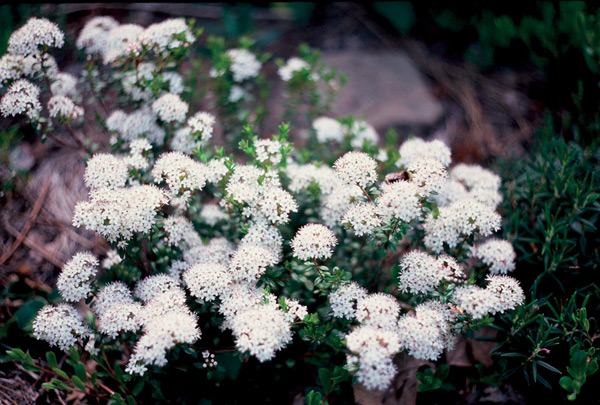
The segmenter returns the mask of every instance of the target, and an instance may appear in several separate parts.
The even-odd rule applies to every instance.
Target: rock
[[[348,75],[348,81],[339,92],[333,106],[333,112],[336,117],[341,117],[349,115],[362,116],[371,124],[377,128],[382,129],[396,125],[419,126],[427,126],[435,124],[441,117],[443,113],[443,108],[440,102],[434,97],[430,88],[412,60],[402,51],[369,52],[361,51],[347,51],[334,53],[323,53],[323,61],[326,65],[336,68],[339,72]]]

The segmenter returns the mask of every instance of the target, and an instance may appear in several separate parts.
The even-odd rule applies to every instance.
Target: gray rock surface
[[[433,125],[440,119],[443,113],[443,106],[433,95],[430,87],[411,59],[403,52],[398,50],[381,52],[347,51],[336,53],[323,53],[323,62],[348,76],[348,81],[338,94],[333,106],[334,116],[361,115],[371,124],[377,128],[384,128],[395,125]]]

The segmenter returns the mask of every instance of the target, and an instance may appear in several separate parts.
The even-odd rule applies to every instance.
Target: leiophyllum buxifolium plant
[[[320,391],[328,396],[351,374],[370,391],[389,388],[396,373],[395,356],[403,352],[420,359],[435,360],[452,347],[454,336],[493,322],[491,316],[519,306],[525,298],[517,280],[505,275],[514,269],[515,253],[510,243],[493,237],[502,220],[494,210],[502,198],[499,193],[500,177],[482,167],[462,164],[451,166],[451,151],[440,141],[407,140],[398,150],[381,147],[379,134],[365,120],[311,118],[305,148],[294,150],[288,139],[290,127],[284,123],[273,137],[259,139],[250,123],[231,130],[241,133],[244,160],[210,144],[213,132],[232,110],[238,120],[242,110],[221,109],[220,103],[232,103],[233,83],[242,83],[243,100],[264,65],[247,47],[229,49],[213,46],[212,90],[217,94],[216,116],[206,111],[193,112],[184,98],[184,77],[177,72],[198,34],[181,18],[149,26],[121,25],[109,17],[97,17],[87,22],[76,43],[89,57],[83,77],[97,98],[118,91],[121,108],[110,112],[104,123],[113,153],[95,153],[88,161],[83,179],[91,192],[74,208],[73,225],[97,232],[112,246],[103,260],[88,252],[79,252],[62,268],[56,287],[65,302],[43,307],[33,322],[33,336],[70,353],[71,375],[60,369],[52,352],[47,357],[49,369],[41,366],[19,348],[8,353],[31,370],[43,370],[56,376],[44,386],[53,389],[78,389],[96,397],[132,402],[150,384],[155,398],[162,398],[161,379],[167,379],[166,370],[201,370],[217,384],[225,374],[235,377],[241,363],[218,363],[220,353],[237,353],[242,360],[256,359],[258,363],[276,362],[295,346],[303,353],[290,364],[301,361],[318,368]],[[10,54],[2,58],[2,65],[17,67],[6,71],[3,82],[10,85],[0,104],[3,115],[24,114],[44,132],[51,120],[43,120],[39,87],[28,80],[27,57],[46,67],[48,46],[62,46],[63,33],[50,21],[34,18],[11,36]],[[77,78],[43,68],[32,76],[42,81],[41,88],[63,98],[55,116],[68,125],[84,115],[73,102],[79,96]],[[317,60],[293,60],[279,68],[282,80],[322,80]],[[89,371],[82,365],[81,356],[89,356],[103,371]],[[334,163],[328,159],[333,150],[338,154]]]

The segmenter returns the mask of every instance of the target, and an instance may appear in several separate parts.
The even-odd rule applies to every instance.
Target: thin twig
[[[49,189],[50,181],[50,177],[47,177],[43,185],[42,190],[36,201],[32,211],[25,225],[11,247],[0,259],[0,266],[7,261],[17,249],[24,240],[27,234],[31,228],[35,220],[39,213],[47,195]]]

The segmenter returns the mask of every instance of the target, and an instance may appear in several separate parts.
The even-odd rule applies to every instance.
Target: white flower
[[[345,185],[357,185],[362,188],[364,188],[377,180],[377,174],[376,170],[377,166],[377,162],[366,153],[355,151],[351,151],[336,160],[334,167],[337,176]]]
[[[477,189],[485,189],[497,191],[500,187],[501,183],[501,178],[494,173],[478,165],[458,164],[451,169],[450,178],[463,184],[470,190]]]
[[[300,228],[291,242],[291,246],[293,250],[293,256],[305,261],[310,260],[326,260],[333,255],[333,249],[338,243],[337,239],[332,231],[324,225],[318,224],[307,224]]]
[[[458,246],[462,238],[474,234],[476,231],[484,236],[488,236],[494,232],[500,229],[501,221],[501,217],[491,208],[473,199],[465,199],[456,202],[447,207],[440,207],[439,211],[439,215],[436,219],[430,214],[424,223],[425,236],[423,241],[426,247],[437,253],[442,251],[445,243],[452,249]]]
[[[195,40],[194,36],[184,18],[178,18],[176,19],[169,19],[162,22],[150,25],[139,35],[138,40],[139,44],[152,50],[157,53],[167,53],[171,50],[177,48],[190,46]]]
[[[472,248],[472,255],[481,259],[482,262],[489,267],[490,274],[506,274],[513,271],[515,268],[515,264],[516,254],[512,245],[509,241],[496,239],[490,239],[485,242],[477,245]]]
[[[320,216],[326,225],[332,227],[339,225],[343,216],[346,212],[352,201],[356,200],[359,196],[363,195],[361,189],[355,185],[354,186],[338,185],[332,189],[329,193],[325,195],[321,202]],[[333,177],[337,180],[337,177]]]
[[[274,166],[278,165],[282,159],[282,155],[281,150],[284,146],[281,142],[272,140],[260,139],[256,141],[255,140],[254,144],[256,155],[257,160],[262,163],[266,162],[270,162]]]
[[[261,363],[271,359],[275,356],[275,352],[280,350],[288,343],[292,340],[291,325],[286,320],[283,312],[276,307],[269,305],[260,305],[240,313],[233,318],[232,323],[232,330],[236,340],[236,347],[241,352],[248,352],[257,358]]]
[[[135,296],[141,299],[146,303],[148,303],[157,296],[165,292],[175,289],[179,289],[179,281],[174,277],[164,274],[159,274],[150,276],[143,279],[137,283],[135,291]]]
[[[174,195],[181,193],[186,200],[191,196],[191,192],[203,189],[206,183],[206,166],[179,152],[169,152],[161,155],[155,164],[152,172],[155,182],[159,183],[164,180],[169,187],[171,194]]]
[[[382,184],[382,193],[375,201],[377,208],[377,212],[385,222],[389,222],[393,219],[398,219],[407,223],[421,218],[422,212],[422,206],[419,188],[416,184],[405,181],[398,181],[388,184]]]
[[[202,263],[193,266],[183,274],[183,279],[191,293],[195,297],[204,301],[211,301],[221,296],[232,282],[232,278],[225,266],[219,264],[209,263]]]
[[[451,274],[447,267],[443,267],[443,262],[438,261],[436,258],[424,252],[414,250],[404,255],[400,263],[401,270],[398,275],[399,289],[404,293],[409,292],[413,294],[423,294],[436,290],[443,279],[449,278]]]
[[[148,233],[155,221],[156,211],[168,202],[168,198],[163,191],[154,186],[148,185],[141,185],[128,188],[122,188],[112,189],[105,187],[90,190],[90,201],[81,201],[76,205],[72,224],[77,227],[83,225],[88,229],[98,232],[110,242],[114,242],[120,239],[124,242],[130,239],[134,232]],[[122,247],[127,243],[118,245]]]
[[[188,119],[187,123],[190,128],[192,133],[200,135],[200,140],[204,141],[208,141],[212,137],[215,121],[216,121],[215,116],[208,112],[198,112]]]
[[[284,316],[287,322],[291,323],[297,320],[302,322],[307,315],[308,315],[308,311],[307,307],[301,304],[295,299],[289,298],[284,298],[287,309],[284,313]]]
[[[287,81],[291,80],[294,75],[294,73],[299,72],[305,70],[310,71],[311,67],[306,61],[298,57],[293,57],[288,60],[284,66],[279,67],[278,71],[278,75],[280,76],[283,81]]]
[[[420,194],[423,198],[429,195],[433,192],[439,192],[445,184],[448,174],[443,164],[439,160],[431,158],[417,158],[409,165],[407,169],[411,174],[411,181],[421,189]]]
[[[21,79],[14,82],[9,88],[8,92],[4,95],[0,101],[0,111],[4,117],[13,116],[20,114],[25,114],[32,120],[39,118],[39,115],[42,109],[39,99],[40,89],[30,82],[24,79]]]
[[[234,284],[234,283],[221,295],[221,304],[219,307],[219,313],[223,315],[228,321],[232,321],[238,314],[258,305],[264,296],[264,292],[255,286],[247,283]],[[231,326],[230,322],[227,326]]]
[[[101,288],[93,303],[93,310],[98,316],[102,316],[108,309],[119,303],[132,303],[134,302],[131,291],[127,285],[120,281],[116,281],[107,284]]]
[[[360,286],[355,281],[347,284],[343,284],[329,295],[329,302],[330,302],[334,317],[351,319],[355,318],[356,304],[366,297],[368,293],[366,289]]]
[[[50,86],[51,93],[54,95],[69,96],[74,96],[78,93],[76,93],[77,78],[70,74],[66,73],[58,73],[55,79]]]
[[[334,141],[339,143],[343,141],[344,137],[344,133],[342,125],[336,120],[328,117],[319,117],[312,123],[312,127],[316,134],[317,139],[319,143],[326,143],[332,141]]]
[[[99,263],[96,257],[88,252],[80,252],[73,256],[71,260],[64,266],[59,276],[57,283],[57,287],[62,297],[67,301],[76,302],[87,297],[91,290],[89,283],[97,273],[97,267]]]
[[[495,305],[492,309],[492,314],[498,312],[502,313],[507,310],[513,309],[517,306],[521,305],[525,300],[525,296],[518,280],[508,276],[500,275],[491,275],[486,278],[488,284],[486,289],[496,297]]]
[[[124,132],[124,125],[128,117],[128,116],[124,111],[120,110],[115,110],[106,118],[105,124],[108,130],[113,132],[122,133]]]
[[[182,101],[179,95],[170,93],[166,93],[158,99],[152,104],[152,111],[158,118],[165,122],[184,122],[188,112],[189,106],[186,102]]]
[[[196,246],[184,252],[184,259],[191,265],[199,263],[216,263],[228,266],[235,251],[232,243],[223,238],[213,238],[207,245],[201,244]]]
[[[396,325],[400,311],[400,307],[396,299],[389,294],[377,293],[364,298],[357,303],[356,319],[363,325],[381,329],[395,331]]]
[[[375,145],[379,142],[379,136],[374,127],[367,122],[363,120],[354,120],[352,127],[346,129],[347,132],[352,135],[351,146],[356,149],[362,148],[365,141],[369,141],[371,143]]]
[[[279,225],[288,223],[290,219],[290,212],[298,212],[298,205],[290,193],[280,187],[261,187],[260,197],[258,201],[258,207],[262,215],[274,224]]]
[[[240,203],[250,203],[255,201],[260,195],[260,186],[258,182],[260,177],[265,174],[264,170],[248,165],[237,165],[233,170],[226,187],[227,194],[236,201]]]
[[[400,343],[398,334],[394,332],[382,330],[366,326],[362,326],[353,330],[350,334],[346,336],[346,342],[348,349],[356,356],[349,356],[348,363],[350,365],[358,363],[359,368],[356,374],[358,381],[364,385],[367,390],[381,390],[389,387],[397,371],[392,362],[392,358],[400,349]]]
[[[219,206],[215,204],[204,204],[200,213],[200,218],[207,224],[211,226],[215,226],[218,222],[229,219],[229,216],[219,208]]]
[[[185,217],[177,215],[168,216],[164,221],[164,228],[168,236],[168,241],[169,245],[179,246],[181,244],[183,249],[197,245],[202,243],[201,238],[194,228],[193,224]]]
[[[225,158],[219,158],[217,159],[213,158],[208,162],[206,170],[207,181],[216,184],[222,180],[229,172],[229,170],[224,162]]]
[[[19,79],[23,77],[26,73],[26,69],[25,60],[22,55],[16,55],[8,53],[4,55],[0,58],[0,87],[8,83]]]
[[[256,58],[254,54],[245,49],[231,49],[225,52],[231,62],[230,69],[233,75],[233,80],[238,83],[258,76],[261,67],[261,63]]]
[[[408,314],[403,316],[398,323],[398,331],[403,349],[407,350],[409,355],[421,360],[429,360],[434,361],[439,359],[444,349],[449,345],[448,335],[450,332],[450,326],[445,320],[445,314],[431,307],[423,306],[418,306],[415,314]]]
[[[354,233],[358,236],[371,235],[376,227],[380,227],[383,223],[377,213],[375,205],[369,202],[357,202],[359,203],[354,203],[349,207],[341,221],[342,223],[347,224],[349,228],[353,229]]]
[[[64,34],[56,24],[45,18],[40,18],[32,17],[20,28],[13,32],[8,41],[8,52],[12,54],[19,54],[25,56],[33,54],[36,55],[40,53],[40,47],[44,46],[61,48],[64,43]]]
[[[402,144],[399,150],[400,157],[396,164],[398,167],[407,168],[415,161],[420,158],[431,158],[440,161],[444,167],[448,167],[451,162],[451,151],[445,143],[439,140],[435,140],[427,142],[419,138],[414,138],[406,141]]]
[[[232,277],[233,281],[246,281],[250,282],[255,281],[265,272],[267,267],[274,266],[277,262],[277,258],[272,252],[261,246],[257,245],[243,245],[238,247],[229,265],[229,271]]]
[[[142,307],[140,303],[136,302],[120,302],[110,307],[99,316],[98,321],[98,331],[114,339],[121,333],[126,332],[136,332],[141,326],[138,319]]]
[[[101,153],[94,155],[87,163],[84,175],[84,179],[86,186],[92,189],[95,189],[103,187],[108,187],[112,189],[125,186],[128,178],[128,171],[125,162],[121,159],[111,154]]]
[[[280,233],[275,226],[271,224],[265,219],[259,217],[250,222],[248,232],[240,241],[240,246],[247,245],[257,245],[263,247],[268,250],[280,261],[283,248],[283,239]]]
[[[471,315],[474,320],[481,319],[498,307],[498,298],[492,290],[482,288],[476,285],[458,287],[453,294],[453,299],[457,306],[461,308],[470,315]]]
[[[33,334],[35,338],[47,341],[52,346],[57,346],[62,350],[67,350],[75,344],[79,338],[84,338],[90,335],[90,329],[83,323],[83,318],[74,307],[66,303],[62,303],[57,305],[46,305],[39,311],[33,323]]]
[[[57,117],[66,120],[74,120],[82,116],[84,112],[83,108],[80,107],[74,104],[72,100],[68,97],[60,95],[52,96],[48,102],[48,108],[50,117]]]
[[[236,103],[245,98],[248,94],[243,88],[243,87],[236,85],[235,85],[231,87],[231,91],[228,100],[231,103]]]
[[[143,62],[137,66],[137,69],[127,71],[120,75],[121,79],[121,84],[125,93],[130,96],[133,101],[150,100],[153,95],[150,83],[154,78],[157,73],[157,69],[155,65],[151,63]]]
[[[146,372],[149,365],[164,366],[167,362],[166,355],[168,350],[172,349],[175,345],[183,343],[192,344],[201,337],[201,332],[197,325],[197,320],[195,316],[191,314],[183,312],[176,312],[163,315],[157,318],[147,325],[144,334],[137,343],[133,353],[126,368],[126,372],[130,374],[138,374],[142,375]]]
[[[144,29],[142,26],[135,24],[125,24],[113,28],[106,34],[104,34],[105,40],[101,51],[104,64],[108,64],[116,61],[117,59],[129,56],[132,45],[136,44],[137,39]]]
[[[88,20],[80,32],[76,42],[77,49],[85,49],[86,53],[91,54],[101,54],[104,52],[107,45],[113,43],[110,39],[109,32],[120,25],[114,18],[107,16],[97,16]]]
[[[101,266],[105,269],[109,269],[121,263],[122,259],[119,255],[116,249],[110,249],[106,254],[106,258],[102,261]]]

